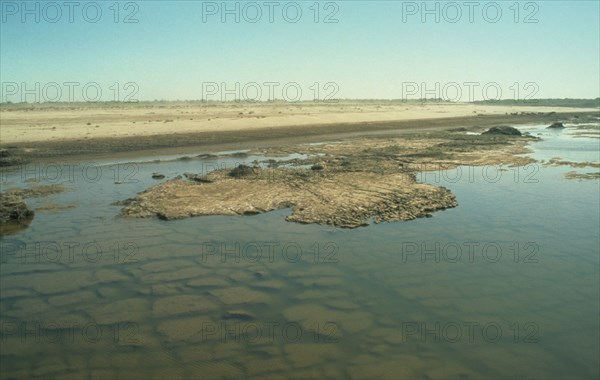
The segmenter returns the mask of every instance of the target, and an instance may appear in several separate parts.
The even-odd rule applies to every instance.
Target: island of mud
[[[347,228],[354,228],[374,223],[410,220],[430,216],[433,212],[458,206],[454,195],[446,188],[418,182],[415,174],[422,171],[446,170],[462,165],[526,165],[534,160],[516,155],[528,152],[525,146],[533,137],[500,133],[468,134],[463,131],[447,131],[433,133],[398,136],[362,138],[340,142],[299,145],[253,152],[270,157],[298,153],[308,158],[283,161],[267,160],[218,170],[204,175],[187,173],[151,187],[134,198],[123,201],[122,215],[128,217],[157,217],[168,220],[207,215],[253,215],[283,208],[291,208],[291,214],[285,219],[292,222],[321,224]]]
[[[33,219],[35,212],[27,206],[24,198],[43,197],[64,191],[63,187],[59,185],[44,185],[42,186],[34,186],[24,189],[10,189],[0,191],[0,236],[14,233],[27,227]]]

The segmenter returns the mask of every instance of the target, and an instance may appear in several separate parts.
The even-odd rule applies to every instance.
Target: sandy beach
[[[222,150],[301,142],[319,141],[327,137],[338,138],[344,134],[364,134],[387,131],[396,133],[439,130],[452,127],[483,127],[502,124],[546,123],[577,114],[598,113],[596,109],[553,107],[516,107],[467,104],[362,102],[315,103],[146,103],[46,105],[5,105],[0,109],[1,141],[2,148],[11,150],[11,155],[22,157],[28,161],[71,157],[76,158],[119,154],[129,156],[171,152],[184,153],[200,147],[207,152]]]
[[[531,113],[570,112],[576,113],[596,110],[576,108],[484,106],[469,104],[427,104],[411,103],[401,104],[339,102],[341,103],[297,103],[255,104],[249,103],[201,104],[131,104],[78,107],[47,107],[19,108],[3,107],[0,113],[0,120],[2,124],[2,144],[89,139],[120,138],[131,136],[148,136],[170,134],[256,130],[295,126],[299,127],[355,123],[404,121],[411,120],[428,120],[486,115],[491,116]]]

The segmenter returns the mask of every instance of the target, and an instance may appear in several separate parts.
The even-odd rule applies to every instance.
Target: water
[[[114,201],[128,198],[157,182],[150,175],[158,171],[170,178],[185,172],[204,172],[263,157],[229,158],[217,161],[197,160],[136,163],[99,162],[84,175],[76,170],[67,192],[28,202],[33,206],[76,203],[76,207],[52,212],[38,212],[28,229],[2,238],[0,321],[2,329],[1,378],[390,378],[395,379],[434,378],[598,378],[599,344],[599,260],[600,192],[597,180],[565,180],[567,171],[589,172],[598,169],[532,166],[523,168],[460,168],[455,171],[421,174],[422,180],[448,187],[456,194],[460,207],[433,214],[433,218],[376,225],[354,230],[284,222],[288,209],[250,217],[204,217],[173,221],[120,219]],[[533,125],[525,129],[546,139],[533,145],[536,159],[557,157],[575,161],[598,161],[598,140],[572,137],[568,131],[554,133]],[[5,187],[24,186],[22,172],[5,174]],[[49,167],[24,175],[42,177],[52,184]],[[64,174],[56,182],[69,178]]]

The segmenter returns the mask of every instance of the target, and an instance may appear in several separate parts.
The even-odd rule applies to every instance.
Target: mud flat
[[[349,228],[367,225],[369,219],[373,218],[375,222],[408,220],[429,215],[431,212],[457,206],[454,196],[446,189],[424,184],[419,184],[402,173],[381,175],[367,172],[357,173],[323,173],[319,178],[308,175],[304,169],[293,174],[284,173],[282,169],[268,170],[258,169],[255,179],[233,179],[222,173],[210,175],[212,183],[195,183],[180,179],[175,179],[150,189],[130,202],[123,212],[126,216],[146,217],[155,215],[163,219],[177,219],[194,216],[209,215],[253,215],[291,206],[293,213],[285,219],[292,222],[325,224]],[[267,178],[271,175],[289,177],[289,180],[271,180]]]
[[[587,180],[599,180],[600,178],[600,172],[582,173],[573,172],[569,172],[564,175],[566,179]]]
[[[470,135],[461,132],[443,132],[392,138],[364,138],[335,143],[309,144],[268,149],[259,153],[274,155],[296,152],[307,155],[307,159],[255,162],[253,166],[241,165],[233,169],[223,169],[204,175],[187,174],[151,187],[134,198],[123,201],[122,216],[139,218],[156,217],[167,220],[207,215],[252,215],[283,208],[291,208],[292,213],[285,219],[292,222],[323,224],[346,228],[354,228],[374,223],[410,220],[430,216],[433,212],[458,206],[454,195],[446,188],[417,182],[415,173],[421,171],[447,169],[466,164],[473,165],[499,164],[522,165],[529,163],[531,159],[515,155],[528,152],[524,145],[535,138],[527,136],[489,135]]]

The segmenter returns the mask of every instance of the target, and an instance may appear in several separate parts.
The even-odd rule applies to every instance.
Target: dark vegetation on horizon
[[[182,105],[205,104],[209,105],[230,104],[258,105],[269,104],[324,104],[322,105],[341,103],[386,104],[418,104],[422,103],[435,104],[450,104],[469,103],[467,102],[453,102],[438,98],[432,98],[430,99],[331,99],[326,101],[320,100],[304,100],[292,102],[277,99],[272,101],[260,101],[252,102],[244,100],[217,101],[211,100],[162,100],[127,102],[108,101],[88,102],[83,101],[79,102],[31,102],[16,102],[18,103],[8,102],[0,103],[0,108],[22,109],[35,108],[71,107],[76,108],[94,106],[112,106],[116,107],[132,105],[152,107],[152,106],[161,104],[172,105]],[[518,100],[509,99],[473,101],[472,104],[485,105],[524,106],[565,107],[588,108],[600,108],[600,98],[590,99],[556,98],[558,99],[540,99]]]
[[[541,99],[519,100],[508,99],[498,100],[474,101],[474,104],[496,105],[517,106],[530,106],[563,107],[595,108],[600,107],[600,98],[592,99],[579,99],[566,98],[562,99]]]

